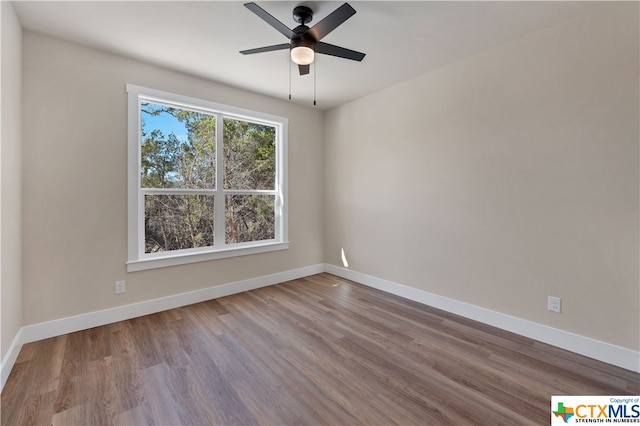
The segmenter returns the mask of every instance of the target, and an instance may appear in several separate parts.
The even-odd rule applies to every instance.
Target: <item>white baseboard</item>
[[[22,345],[22,329],[20,329],[13,340],[5,356],[0,365],[0,393],[3,388],[6,382],[18,356]]]
[[[44,339],[146,315],[247,291],[324,272],[324,263],[297,269],[230,283],[222,285],[126,305],[26,326],[21,328],[14,339],[1,365],[0,378],[0,391],[4,386],[21,349],[24,344]]]
[[[320,264],[194,291],[54,320],[22,327],[15,337],[0,366],[0,391],[2,390],[23,344],[133,318],[263,287],[320,273],[326,272],[393,294],[530,338],[636,372],[640,372],[640,353],[632,350],[553,328],[434,294],[424,291],[329,264]]]
[[[640,372],[640,352],[618,346],[554,328],[483,308],[386,280],[364,274],[333,265],[325,264],[325,271],[340,277],[430,306],[517,334],[573,352],[633,371]]]

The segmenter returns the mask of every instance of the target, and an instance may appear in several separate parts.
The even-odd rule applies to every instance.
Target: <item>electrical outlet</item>
[[[561,298],[550,296],[548,296],[548,310],[553,312],[560,313],[561,313]]]
[[[125,293],[126,289],[126,285],[125,281],[116,281],[115,284],[115,294],[120,294]]]

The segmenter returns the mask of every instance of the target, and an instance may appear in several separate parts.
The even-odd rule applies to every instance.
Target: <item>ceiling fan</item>
[[[252,1],[243,5],[290,40],[286,43],[240,51],[244,55],[289,49],[292,61],[298,65],[300,75],[309,74],[310,64],[314,61],[316,53],[320,53],[357,61],[361,61],[365,57],[364,53],[359,52],[319,41],[357,12],[346,2],[315,25],[309,28],[306,24],[312,21],[313,11],[307,6],[298,6],[293,9],[293,20],[300,24],[292,30]]]

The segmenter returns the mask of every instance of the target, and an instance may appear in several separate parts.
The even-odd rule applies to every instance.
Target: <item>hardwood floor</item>
[[[171,425],[186,424],[209,425],[380,424],[427,425],[550,424],[550,395],[639,395],[640,375],[437,310],[326,274],[322,274],[299,280],[24,345],[2,394],[1,425],[75,425],[142,424]]]

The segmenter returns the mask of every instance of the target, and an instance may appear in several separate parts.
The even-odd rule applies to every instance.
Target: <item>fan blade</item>
[[[289,43],[283,43],[285,44],[280,44],[258,48],[251,49],[240,51],[240,53],[245,55],[259,53],[274,51],[287,49],[291,48]]]
[[[298,65],[300,75],[305,75],[309,74],[310,70],[310,65]]]
[[[361,61],[365,57],[364,53],[359,52],[341,47],[322,42],[318,42],[315,47],[316,53],[320,53],[334,56],[338,57],[357,61]]]
[[[323,19],[307,31],[316,41],[320,40],[344,22],[357,12],[347,3],[345,3]]]
[[[271,26],[282,34],[290,40],[294,35],[293,31],[287,27],[287,26],[271,15],[255,3],[251,2],[243,5],[250,10],[255,14],[266,22]]]

